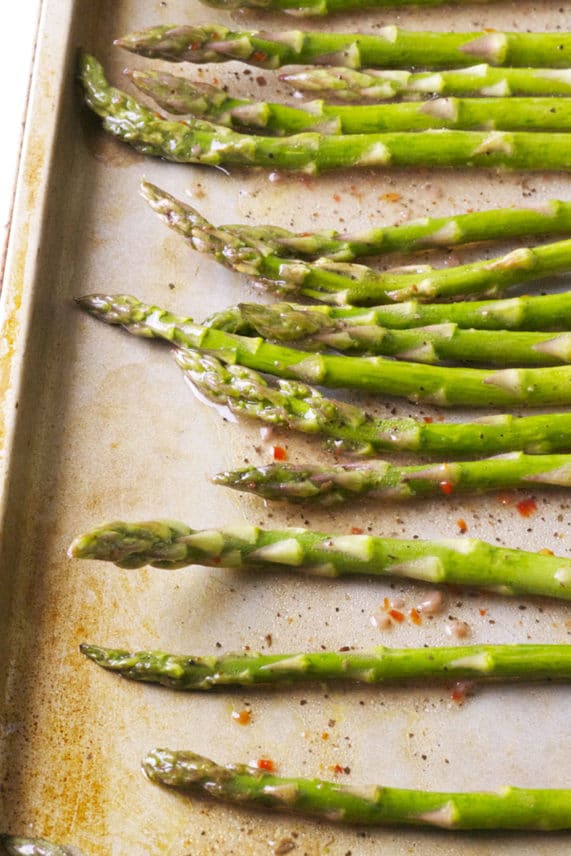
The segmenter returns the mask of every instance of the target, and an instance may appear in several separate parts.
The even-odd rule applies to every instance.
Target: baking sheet
[[[430,589],[413,583],[315,580],[194,568],[168,573],[150,569],[133,572],[65,558],[72,536],[108,519],[178,518],[198,528],[242,521],[270,526],[303,525],[344,532],[355,526],[389,536],[454,537],[463,518],[470,535],[506,545],[569,554],[569,503],[563,491],[536,492],[537,512],[528,519],[493,497],[380,508],[370,503],[331,513],[269,506],[210,485],[206,474],[242,463],[271,460],[255,424],[225,422],[193,398],[167,350],[97,323],[76,310],[72,297],[92,291],[124,291],[199,319],[235,301],[258,296],[242,280],[189,250],[162,225],[137,194],[142,176],[194,204],[215,222],[273,222],[289,228],[353,228],[463,210],[570,197],[571,180],[557,175],[426,171],[347,172],[315,178],[211,170],[147,160],[104,135],[83,109],[74,78],[76,51],[82,45],[101,57],[116,84],[123,66],[143,63],[111,47],[113,37],[153,23],[214,20],[239,27],[299,25],[292,18],[222,13],[182,1],[45,0],[2,307],[0,370],[3,499],[0,553],[0,642],[5,666],[0,673],[0,828],[75,845],[85,856],[141,854],[272,854],[291,841],[293,854],[468,854],[558,854],[568,851],[569,835],[462,835],[420,830],[344,830],[308,821],[251,813],[160,791],[140,774],[140,759],[154,746],[192,749],[225,763],[271,757],[282,774],[333,778],[332,765],[349,768],[339,781],[454,790],[520,786],[568,787],[571,770],[567,687],[484,688],[460,706],[451,700],[449,688],[303,688],[267,694],[253,691],[200,696],[129,684],[92,666],[77,651],[80,642],[201,654],[244,648],[284,651],[350,646],[446,644],[452,617],[469,622],[472,642],[569,641],[569,606],[536,599],[506,599],[451,590],[443,613],[417,627],[407,622],[383,633],[370,622],[386,597],[402,599],[404,613],[419,603]],[[338,17],[326,27],[369,30],[392,21],[413,28],[569,29],[570,15],[564,5],[520,2],[452,10],[388,12]],[[202,79],[222,79],[243,92],[271,92],[270,74],[235,65],[205,69]],[[292,462],[323,455],[316,443],[281,435]],[[231,712],[249,708],[251,725],[236,725]],[[397,404],[398,413],[433,413]],[[379,402],[379,413],[396,407]]]

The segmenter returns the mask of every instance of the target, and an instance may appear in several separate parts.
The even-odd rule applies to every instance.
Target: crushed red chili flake
[[[336,765],[331,765],[329,769],[334,773],[337,774],[341,774],[345,772],[345,769],[339,764],[334,764]]]
[[[457,525],[460,532],[463,534],[467,532],[468,528],[466,521],[462,518],[457,519]]]
[[[439,483],[439,487],[441,492],[446,495],[451,495],[454,489],[454,485],[448,480],[444,480]]]
[[[389,202],[398,202],[402,198],[400,193],[396,192],[387,192],[381,196],[381,200]]]
[[[239,711],[232,711],[232,718],[237,724],[242,725],[246,725],[250,724],[251,720],[251,712],[247,710],[243,710]]]
[[[336,193],[335,192],[332,196],[332,197],[335,202],[339,202],[341,201],[341,197],[340,194]]]
[[[325,741],[329,739],[329,733],[327,732],[322,732],[321,737],[321,739]]]
[[[351,526],[350,533],[353,535],[359,535],[363,534],[364,530],[360,527],[353,526],[352,528]]]
[[[275,772],[276,766],[273,760],[265,758],[262,758],[257,760],[257,768],[269,772]]]
[[[532,497],[528,497],[516,503],[516,507],[520,515],[526,518],[532,516],[536,512],[537,508],[537,503]]]
[[[473,687],[473,683],[469,681],[459,681],[454,686],[451,693],[451,700],[458,704],[462,704],[468,696],[472,693]]]
[[[423,416],[423,421],[428,424],[430,424],[434,422],[433,417],[429,416],[425,416],[424,418]]]
[[[487,613],[487,611],[489,610],[480,608],[479,611],[480,616],[484,617]]]
[[[281,446],[275,445],[272,448],[273,452],[273,456],[274,460],[279,461],[283,461],[287,460],[287,452],[285,448]]]
[[[255,62],[264,62],[268,58],[266,53],[264,51],[258,50],[252,53],[251,59]]]
[[[402,623],[405,617],[403,613],[398,610],[394,609],[389,609],[388,613],[391,618],[398,623]]]
[[[409,616],[412,623],[416,625],[421,625],[422,621],[421,616],[417,609],[413,608],[409,611]]]

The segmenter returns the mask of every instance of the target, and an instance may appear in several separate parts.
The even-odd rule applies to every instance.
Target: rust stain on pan
[[[7,394],[11,385],[12,363],[15,353],[15,345],[19,337],[21,322],[22,299],[26,280],[30,228],[29,219],[12,223],[12,238],[16,243],[11,266],[7,273],[8,278],[4,285],[6,292],[3,296],[5,312],[0,333],[1,350],[0,357],[0,449],[3,453],[6,438]],[[38,201],[38,195],[46,166],[46,154],[44,136],[37,130],[29,139],[26,158],[24,162],[20,179],[22,187],[26,189],[25,208],[26,212],[33,212]]]

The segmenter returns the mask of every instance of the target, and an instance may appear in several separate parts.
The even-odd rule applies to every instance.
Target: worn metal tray
[[[328,688],[190,696],[123,682],[87,663],[77,651],[80,641],[201,654],[246,646],[274,651],[349,646],[446,644],[451,616],[469,622],[472,641],[569,641],[569,607],[537,599],[517,600],[448,591],[445,612],[417,627],[407,621],[383,633],[370,622],[385,597],[402,598],[405,613],[427,594],[423,585],[363,581],[337,582],[200,569],[126,572],[101,564],[69,561],[65,550],[74,535],[107,519],[179,518],[198,528],[239,521],[283,526],[304,524],[344,532],[355,526],[389,535],[454,536],[463,518],[471,535],[518,547],[569,553],[569,502],[563,491],[536,492],[537,512],[527,519],[495,497],[381,508],[369,504],[334,513],[271,508],[210,485],[205,476],[222,467],[271,457],[254,424],[226,422],[191,396],[167,350],[98,324],[80,313],[71,298],[90,291],[125,291],[201,318],[251,292],[241,280],[189,250],[158,221],[137,194],[142,175],[184,198],[187,193],[214,222],[271,221],[292,228],[364,226],[438,213],[571,197],[571,179],[555,175],[439,171],[350,173],[304,178],[225,172],[149,161],[104,135],[83,108],[74,77],[79,45],[98,53],[116,82],[129,58],[110,45],[114,36],[153,23],[188,19],[265,26],[253,13],[218,14],[183,0],[45,0],[3,295],[0,382],[2,465],[2,537],[0,549],[0,759],[1,791],[0,828],[72,844],[87,856],[289,853],[338,856],[377,854],[563,854],[571,845],[569,835],[463,835],[429,831],[345,830],[308,821],[251,813],[163,792],[140,774],[139,761],[152,746],[190,748],[225,762],[271,757],[283,774],[334,777],[331,766],[347,767],[340,780],[455,790],[515,786],[570,786],[569,687],[485,688],[460,706],[451,700],[449,688],[336,689]],[[337,18],[326,27],[367,30],[391,21],[418,28],[570,28],[568,4],[522,2]],[[247,91],[271,92],[270,75],[232,66],[203,71]],[[292,461],[322,454],[317,444],[282,436]],[[250,707],[251,725],[236,725],[231,713]],[[377,405],[409,414],[414,407],[390,402]],[[290,19],[267,17],[277,27]]]

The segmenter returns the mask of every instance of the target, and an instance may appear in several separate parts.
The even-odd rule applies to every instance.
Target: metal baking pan
[[[297,229],[365,226],[476,208],[571,198],[571,179],[557,175],[436,171],[351,173],[270,181],[267,174],[217,171],[146,160],[104,134],[83,108],[75,80],[76,52],[81,45],[101,57],[115,83],[130,58],[112,46],[112,39],[136,27],[185,20],[285,27],[290,19],[218,13],[182,0],[45,0],[2,301],[0,396],[2,464],[2,537],[0,549],[0,742],[1,828],[73,845],[86,856],[275,854],[349,856],[424,854],[562,854],[570,847],[568,835],[473,835],[423,831],[341,829],[313,822],[241,811],[164,792],[143,779],[139,760],[153,747],[191,748],[225,763],[271,756],[282,774],[333,777],[332,765],[347,767],[340,781],[455,790],[521,786],[566,787],[571,775],[568,687],[485,688],[460,706],[451,700],[449,688],[314,689],[187,696],[121,681],[85,662],[77,650],[80,642],[196,653],[253,648],[289,651],[352,646],[446,644],[450,616],[467,621],[473,642],[568,641],[571,631],[568,607],[537,599],[521,600],[448,591],[444,612],[418,627],[407,621],[383,633],[370,622],[385,597],[402,599],[405,613],[429,591],[421,585],[364,581],[336,582],[202,569],[122,571],[102,564],[67,560],[66,549],[73,536],[106,519],[179,518],[199,528],[240,521],[270,525],[307,525],[344,532],[355,526],[389,535],[454,536],[462,518],[470,535],[515,547],[569,553],[569,500],[562,491],[536,492],[537,512],[528,519],[493,497],[381,508],[370,503],[334,513],[271,508],[210,485],[207,474],[244,461],[270,460],[256,425],[226,422],[191,396],[167,350],[98,324],[80,313],[71,298],[92,291],[124,291],[199,318],[252,292],[244,282],[191,251],[165,229],[137,194],[143,175],[183,198],[187,195],[214,222],[272,222]],[[569,28],[570,14],[565,5],[524,2],[335,18],[327,27],[367,30],[391,21],[413,28]],[[246,92],[272,92],[270,76],[231,66],[203,71]],[[323,454],[317,444],[282,435],[292,461]],[[411,405],[378,402],[379,411],[415,412]],[[231,714],[250,706],[251,725],[238,726]]]

